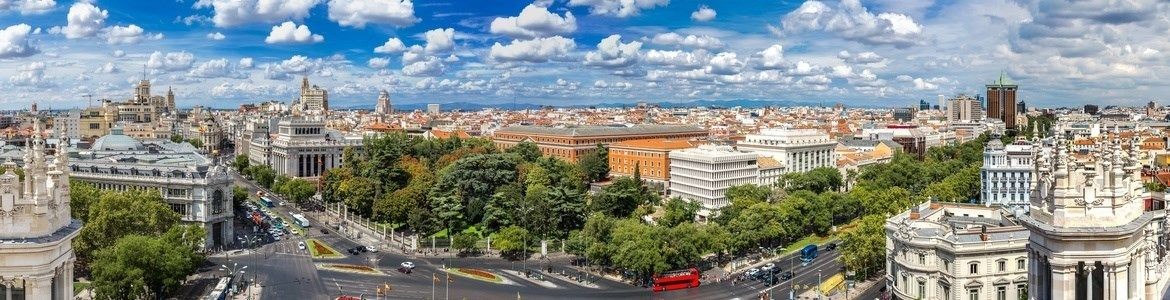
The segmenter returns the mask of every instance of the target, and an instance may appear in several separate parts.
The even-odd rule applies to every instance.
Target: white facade
[[[715,146],[705,145],[697,148],[674,150],[669,153],[670,164],[670,186],[671,194],[686,200],[701,203],[699,215],[704,218],[712,216],[721,208],[729,204],[725,196],[726,190],[732,186],[746,184],[759,184],[759,171],[757,163],[758,154],[737,151],[728,146]]]
[[[310,85],[307,77],[303,77],[298,107],[301,112],[322,113],[329,110],[328,97],[327,91],[315,85]]]
[[[25,150],[24,180],[15,173],[17,165],[10,161],[3,163],[4,171],[0,176],[0,297],[7,299],[49,299],[56,300],[73,299],[73,267],[75,258],[71,242],[78,234],[82,226],[81,222],[71,218],[70,213],[68,158],[61,152],[52,156],[45,155],[45,142],[41,137],[44,133],[38,120],[34,124],[35,138]]]
[[[80,128],[81,110],[74,109],[59,115],[53,118],[54,131],[57,131],[57,135],[61,135],[75,141],[80,140],[81,134]]]
[[[375,114],[386,115],[391,114],[393,110],[391,100],[389,94],[386,90],[382,90],[379,94],[376,103],[375,110]]]
[[[738,149],[756,153],[776,159],[784,167],[783,173],[796,172],[803,172],[822,167],[835,167],[836,157],[835,149],[837,142],[821,131],[813,129],[787,129],[775,128],[773,129],[764,129],[758,134],[748,134],[744,141],[737,143]]]
[[[1013,209],[1027,210],[1033,180],[1034,154],[1033,146],[1029,142],[1021,141],[1005,146],[997,139],[992,139],[984,148],[983,159],[983,164],[980,170],[981,194],[981,200],[986,205],[999,205]]]
[[[441,110],[440,108],[440,104],[428,104],[427,107],[427,113],[432,115],[436,115],[440,114]]]
[[[958,97],[950,99],[949,100],[947,119],[948,123],[965,123],[978,122],[982,120],[984,116],[984,112],[980,100],[966,95],[959,95]]]
[[[291,177],[311,178],[320,176],[327,170],[340,166],[342,162],[342,156],[345,149],[350,147],[360,149],[363,143],[362,136],[346,136],[336,131],[325,128],[324,121],[294,118],[281,120],[278,124],[276,136],[270,143],[269,163],[278,175],[282,174]],[[257,151],[261,151],[262,146],[254,142],[250,147]]]
[[[887,220],[885,225],[886,237],[886,282],[888,290],[898,299],[975,299],[1008,300],[1025,299],[1028,289],[1028,262],[1025,248],[1029,235],[1028,230],[1017,223],[1011,212],[1000,208],[966,204],[928,202],[916,206]]]

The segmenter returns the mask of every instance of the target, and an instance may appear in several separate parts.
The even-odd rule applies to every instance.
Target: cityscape
[[[194,1],[0,0],[0,88],[7,92],[0,114],[0,300],[131,299],[447,299],[939,299],[943,300],[1170,299],[1170,219],[1166,191],[1170,183],[1170,109],[1163,96],[1170,6],[1157,1],[812,0],[792,1],[614,0],[433,1],[425,0],[200,0]]]

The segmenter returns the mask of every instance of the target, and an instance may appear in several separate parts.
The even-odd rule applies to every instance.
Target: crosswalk
[[[299,248],[299,243],[303,241],[295,238],[290,240],[284,240],[273,243],[266,246],[271,251],[274,253],[287,254],[299,256],[309,256],[310,254],[307,249],[303,250]]]

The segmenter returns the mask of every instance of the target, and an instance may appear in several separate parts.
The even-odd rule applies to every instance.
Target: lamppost
[[[819,299],[823,296],[822,294],[821,287],[823,283],[822,275],[820,270],[819,268],[817,272],[818,276],[818,284],[816,288],[817,290],[818,299]]]
[[[792,272],[793,274],[791,278],[789,278],[790,285],[790,289],[789,298],[790,300],[795,298],[794,292],[795,292],[794,282],[796,277],[794,266],[793,257],[789,256],[788,259],[790,263],[790,267],[789,272]],[[786,247],[782,247],[778,250],[782,253],[786,253]]]
[[[221,265],[220,271],[228,272],[228,276],[232,277],[234,281],[237,273],[241,275],[245,274],[245,269],[249,266],[239,266],[238,263],[232,263],[231,268],[227,265]],[[236,294],[236,287],[239,282],[233,282],[231,292],[232,296]]]

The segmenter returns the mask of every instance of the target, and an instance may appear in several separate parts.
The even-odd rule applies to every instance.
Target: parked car
[[[398,271],[405,274],[409,274],[412,273],[412,269],[403,267],[401,267],[397,268]]]
[[[321,234],[329,234],[329,231],[323,228],[321,228],[320,231]]]
[[[753,269],[750,269],[744,274],[751,278],[755,278],[760,272],[760,270],[756,268],[751,268]]]
[[[371,246],[363,246],[367,251],[371,252],[375,252],[375,253],[379,251],[378,248]]]

